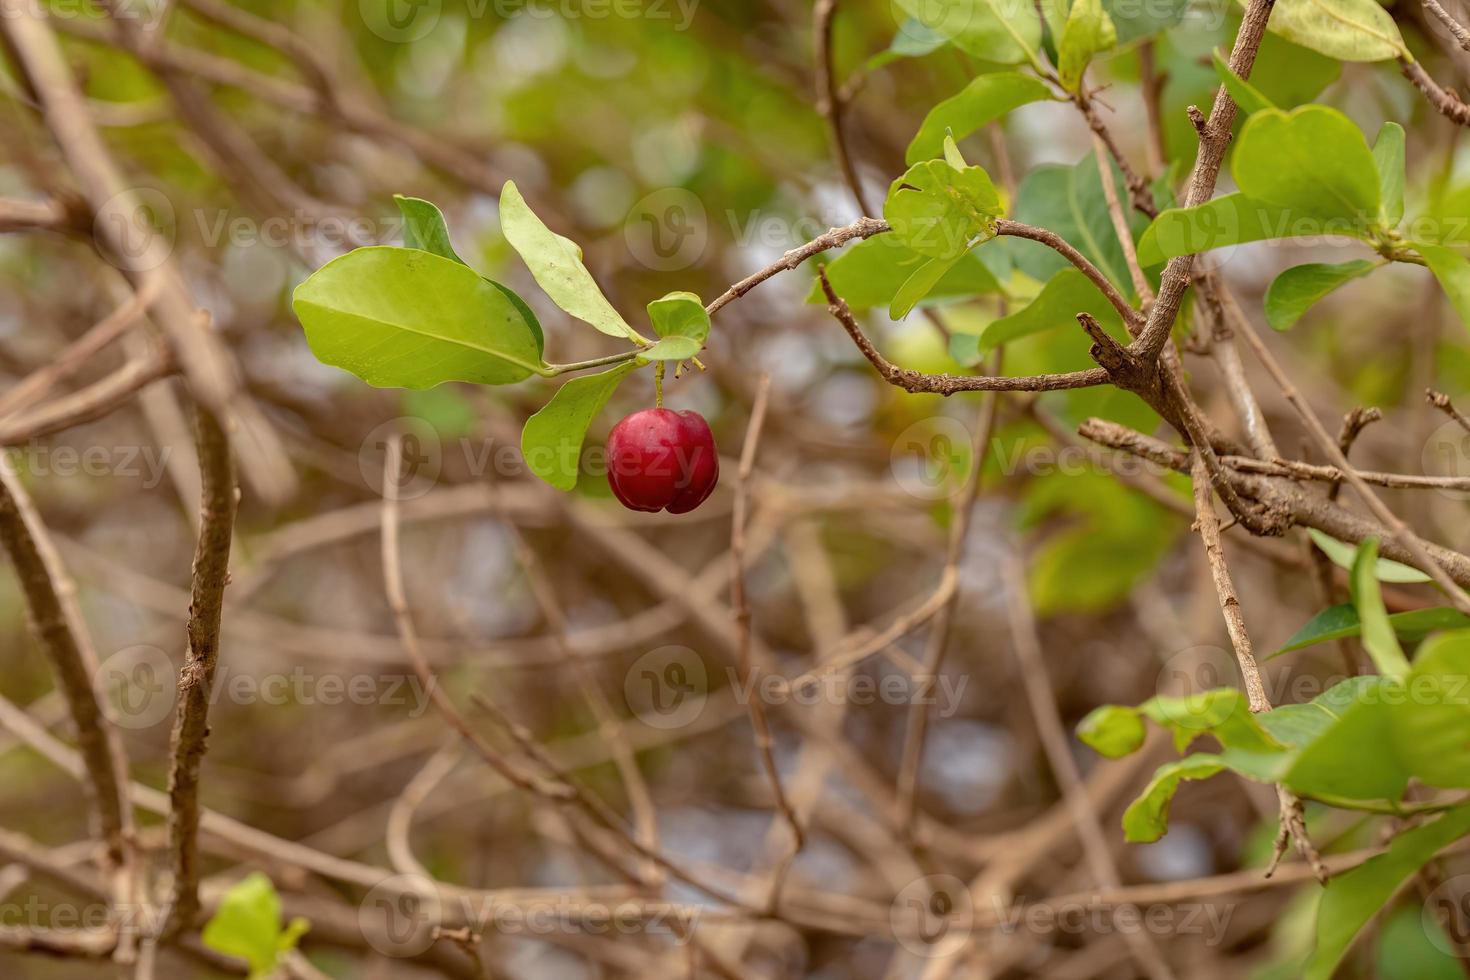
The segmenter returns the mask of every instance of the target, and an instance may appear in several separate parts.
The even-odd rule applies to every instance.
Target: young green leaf
[[[1470,682],[1470,631],[1461,630],[1432,636],[1420,650],[1405,685],[1409,697],[1396,705],[1392,720],[1393,740],[1396,752],[1408,772],[1429,786],[1444,789],[1470,789]]]
[[[1245,695],[1236,688],[1224,687],[1181,696],[1160,695],[1141,704],[1138,710],[1159,725],[1172,733],[1176,750],[1182,752],[1199,737],[1210,735],[1226,748],[1256,753],[1275,753],[1286,749],[1259,723],[1259,717],[1251,711]]]
[[[1308,533],[1315,545],[1335,564],[1350,571],[1354,568],[1357,551],[1353,546],[1340,541],[1316,529],[1309,529]],[[1424,583],[1432,580],[1428,575],[1412,567],[1387,559],[1379,558],[1375,566],[1374,575],[1381,582],[1408,584]]]
[[[1440,851],[1470,832],[1470,806],[1449,811],[1431,822],[1398,834],[1385,852],[1346,872],[1334,876],[1328,884],[1319,906],[1316,929],[1316,945],[1304,969],[1304,980],[1330,980],[1356,937],[1382,907]]]
[[[920,302],[932,292],[938,284],[968,253],[961,253],[949,258],[931,258],[915,269],[895,293],[889,307],[889,317],[894,320],[902,319]]]
[[[995,221],[1002,213],[999,195],[989,176],[981,167],[968,167],[959,171],[945,161],[925,161],[912,167],[892,184],[885,201],[884,214],[893,229],[892,234],[906,246],[930,258],[952,259],[969,250],[977,242],[994,236]]]
[[[642,342],[643,338],[626,323],[605,297],[582,262],[580,251],[570,240],[551,231],[531,210],[512,181],[508,181],[502,190],[500,201],[500,215],[503,234],[530,270],[537,283],[560,309],[607,334]]]
[[[1118,705],[1102,705],[1089,713],[1077,726],[1077,733],[1080,740],[1106,758],[1121,758],[1138,750],[1145,740],[1146,730],[1140,712],[1136,709]]]
[[[1217,74],[1233,100],[1237,103],[1242,113],[1247,116],[1261,110],[1278,108],[1273,102],[1249,82],[1234,73],[1217,49],[1212,54],[1213,63]]]
[[[426,251],[462,264],[468,265],[455,251],[451,243],[445,219],[439,208],[427,200],[395,194],[394,199],[404,220],[403,235],[404,247]]]
[[[1042,34],[1040,17],[1032,4],[1007,3],[1003,0],[957,0],[953,2],[937,4],[919,0],[896,0],[897,6],[924,25],[948,38],[961,50],[979,59],[1000,64],[1011,65],[1026,62],[1039,67],[1038,53]]]
[[[1226,765],[1222,756],[1200,753],[1161,766],[1142,792],[1125,811],[1122,822],[1126,840],[1131,843],[1149,843],[1159,840],[1167,833],[1169,807],[1182,781],[1207,779],[1224,770]]]
[[[1413,60],[1392,17],[1376,0],[1276,0],[1269,22],[1269,30],[1288,40],[1340,61],[1378,61],[1402,57]],[[1244,7],[1246,0],[1237,0]]]
[[[255,871],[226,891],[214,915],[204,927],[201,938],[205,946],[217,952],[244,960],[248,964],[251,978],[264,978],[274,973],[281,956],[290,951],[309,927],[304,919],[296,918],[283,930],[281,923],[281,902],[269,878]]]
[[[1388,121],[1381,126],[1372,150],[1379,177],[1382,216],[1385,226],[1394,227],[1403,219],[1406,163],[1405,150],[1405,131],[1397,122]]]
[[[1038,78],[1013,72],[998,72],[976,76],[960,93],[940,102],[929,111],[906,153],[906,163],[910,165],[940,156],[945,133],[950,132],[956,140],[962,139],[1020,106],[1034,102],[1055,99],[1050,88]]]
[[[1058,72],[1061,84],[1067,91],[1076,92],[1080,87],[1085,70],[1094,56],[1112,49],[1117,44],[1118,36],[1113,20],[1104,9],[1101,0],[1073,0],[1058,46],[1059,63]]]
[[[1378,556],[1378,539],[1369,537],[1360,544],[1350,573],[1350,591],[1361,622],[1363,644],[1381,675],[1398,677],[1408,673],[1409,665],[1390,623],[1375,573]]]
[[[958,147],[952,134],[946,134],[943,143],[943,159],[953,168],[958,171],[962,171],[969,166]]]
[[[1287,269],[1276,278],[1268,289],[1264,301],[1267,320],[1273,329],[1280,331],[1288,330],[1316,303],[1336,289],[1354,279],[1367,275],[1384,263],[1360,259],[1338,264],[1304,264]]]
[[[1244,124],[1232,160],[1232,172],[1239,190],[1249,198],[1321,220],[1317,233],[1358,234],[1380,219],[1380,197],[1377,167],[1363,134],[1349,118],[1336,109],[1313,104],[1290,111],[1266,110],[1254,113]]]
[[[1410,776],[1394,750],[1392,739],[1394,703],[1403,697],[1402,681],[1385,677],[1379,686],[1364,697],[1334,711],[1338,717],[1312,740],[1300,747],[1280,780],[1302,796],[1374,801],[1395,801],[1401,798]]]
[[[571,491],[577,484],[581,451],[588,427],[626,375],[638,366],[630,362],[598,374],[575,378],[562,385],[547,404],[527,420],[522,432],[522,453],[529,469],[543,480],[560,490]]]
[[[703,342],[692,337],[682,336],[670,336],[662,339],[639,352],[635,362],[641,366],[657,361],[685,361],[697,356],[703,347]]]
[[[849,247],[837,258],[826,265],[827,276],[834,289],[855,311],[888,306],[917,269],[932,260],[908,248],[893,235],[878,235]],[[930,299],[962,298],[997,292],[1001,286],[973,252],[966,252],[925,296]],[[814,282],[805,302],[812,304],[824,304],[826,299],[819,282]]]
[[[673,337],[691,338],[702,345],[709,333],[711,325],[710,318],[698,296],[692,292],[681,291],[670,293],[648,304],[647,308],[650,320],[658,336],[666,338]]]
[[[1314,617],[1267,659],[1322,643],[1360,636],[1361,624],[1356,609],[1350,604],[1342,604],[1328,608]],[[1453,609],[1439,607],[1428,609],[1414,610],[1388,615],[1388,623],[1402,642],[1416,642],[1437,631],[1470,628],[1470,618]]]
[[[1470,262],[1461,254],[1446,246],[1415,242],[1413,246],[1423,258],[1451,302],[1463,324],[1470,328]]]
[[[537,339],[517,306],[496,286],[461,264],[421,250],[376,246],[357,249],[326,264],[295,289],[292,307],[303,324],[311,350],[322,362],[345,369],[372,385],[380,387],[428,388],[452,379],[493,385],[512,383],[546,371]]]

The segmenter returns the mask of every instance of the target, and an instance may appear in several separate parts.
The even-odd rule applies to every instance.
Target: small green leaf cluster
[[[208,949],[246,961],[250,978],[264,978],[275,974],[283,958],[292,951],[309,928],[308,920],[296,916],[283,926],[281,919],[281,901],[270,879],[256,871],[230,887],[224,894],[216,911],[202,931],[202,941]]]

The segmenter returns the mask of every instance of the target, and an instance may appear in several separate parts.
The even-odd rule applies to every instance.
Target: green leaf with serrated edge
[[[1008,3],[1003,0],[956,0],[952,3],[935,4],[920,0],[897,0],[897,6],[924,25],[948,38],[961,50],[982,60],[1009,65],[1027,62],[1037,66],[1042,33],[1040,18],[1033,5]]]
[[[1398,834],[1385,853],[1374,856],[1359,866],[1333,876],[1327,885],[1318,908],[1315,946],[1304,968],[1303,980],[1331,980],[1356,937],[1383,907],[1439,852],[1470,832],[1470,805],[1451,810],[1427,823]]]
[[[950,258],[931,258],[916,269],[896,292],[889,306],[889,317],[895,320],[902,319],[920,302],[924,299],[967,253],[962,253]]]
[[[1366,275],[1383,264],[1369,260],[1353,260],[1338,264],[1305,264],[1289,268],[1276,277],[1267,291],[1264,302],[1267,321],[1273,329],[1280,331],[1289,329],[1316,303],[1336,289],[1348,282]]]
[[[1217,49],[1211,53],[1216,72],[1231,97],[1239,107],[1242,114],[1249,115],[1258,111],[1278,108],[1275,104],[1249,82],[1234,73]]]
[[[1116,335],[1121,333],[1121,316],[1092,281],[1076,269],[1068,267],[1055,274],[1029,304],[1013,313],[993,321],[985,327],[978,341],[979,350],[983,353],[1009,342],[1038,333],[1059,328],[1081,331],[1076,315],[1082,312],[1090,313],[1106,327],[1111,327]]]
[[[1308,533],[1316,547],[1324,553],[1333,563],[1351,571],[1357,552],[1354,546],[1340,541],[1316,529],[1308,529]],[[1375,577],[1382,582],[1405,584],[1414,584],[1432,581],[1431,577],[1419,570],[1392,560],[1379,558],[1375,567]]]
[[[527,420],[522,433],[522,453],[529,469],[544,481],[563,491],[574,490],[578,479],[580,455],[588,427],[624,378],[637,365],[628,363],[598,374],[576,378],[562,385],[547,404]]]
[[[959,93],[940,102],[929,111],[906,153],[906,163],[910,165],[941,155],[944,135],[949,132],[958,141],[1023,105],[1057,98],[1045,83],[1035,77],[1012,72],[998,72],[977,76]]]
[[[1267,659],[1322,643],[1360,636],[1361,625],[1355,608],[1349,603],[1328,608],[1314,617]],[[1453,609],[1439,607],[1429,609],[1413,610],[1389,615],[1388,622],[1401,641],[1416,642],[1435,632],[1470,627],[1470,618]]]
[[[886,308],[917,269],[931,260],[904,246],[892,235],[878,235],[849,247],[837,258],[825,266],[828,278],[834,290],[855,311],[879,307]],[[925,297],[930,300],[965,298],[1000,291],[1000,285],[973,251],[961,257]],[[819,281],[814,281],[805,302],[812,304],[826,304],[826,298]]]
[[[445,219],[439,208],[427,200],[394,194],[394,199],[404,219],[404,247],[427,251],[467,266],[451,244]],[[538,318],[521,297],[504,285],[485,277],[485,281],[499,289],[518,311],[536,338],[538,356],[544,356],[544,335]]]
[[[702,343],[707,339],[711,324],[710,318],[700,298],[692,292],[680,291],[670,293],[648,304],[647,308],[650,320],[658,336],[666,338],[675,337],[686,337]]]
[[[1383,124],[1374,143],[1372,150],[1379,178],[1383,222],[1390,227],[1396,226],[1403,218],[1406,163],[1405,152],[1405,131],[1397,122],[1388,121]]]
[[[1398,677],[1408,673],[1409,663],[1388,620],[1388,616],[1374,568],[1378,559],[1378,539],[1369,537],[1359,545],[1349,577],[1351,597],[1361,623],[1362,643],[1381,675]]]
[[[1470,789],[1470,631],[1460,630],[1432,636],[1420,649],[1405,684],[1408,697],[1396,706],[1392,718],[1393,739],[1396,752],[1408,772],[1427,785],[1443,789]]]
[[[999,195],[988,174],[981,168],[972,166],[959,171],[944,161],[925,161],[912,167],[891,185],[884,206],[884,216],[892,227],[891,233],[906,246],[930,258],[950,259],[965,253],[976,243],[994,236],[996,220],[1002,212]]]
[[[545,370],[536,338],[517,307],[496,287],[462,264],[419,250],[372,245],[333,259],[296,288],[292,307],[304,326],[310,348],[321,362],[349,371],[374,387],[428,388],[452,380],[489,384],[513,383]]]
[[[226,890],[213,916],[201,931],[203,944],[214,951],[244,960],[249,966],[251,978],[267,977],[276,969],[282,950],[281,902],[269,878],[256,871]],[[293,929],[299,937],[299,927],[293,923]]]
[[[1470,328],[1470,261],[1458,252],[1445,246],[1416,242],[1411,245],[1423,258],[1449,299],[1464,325]]]
[[[1131,843],[1148,843],[1159,840],[1167,833],[1169,807],[1182,781],[1207,779],[1224,770],[1227,766],[1219,755],[1197,754],[1161,766],[1142,792],[1125,811],[1122,822],[1126,840]]]
[[[1333,108],[1312,104],[1291,111],[1265,110],[1252,114],[1243,126],[1230,164],[1237,187],[1248,198],[1322,220],[1324,224],[1317,234],[1327,234],[1326,222],[1337,222],[1349,228],[1365,229],[1379,220],[1380,201],[1377,169],[1363,133],[1347,116]]]
[[[1078,739],[1106,758],[1121,758],[1139,749],[1145,740],[1146,730],[1140,713],[1135,709],[1117,705],[1102,705],[1090,712],[1077,726]]]
[[[507,181],[502,190],[500,200],[500,217],[503,234],[522,259],[543,291],[560,309],[604,333],[639,341],[643,339],[623,319],[607,300],[582,262],[579,249],[567,239],[551,231],[528,206],[513,182]]]
[[[1112,19],[1104,9],[1101,0],[1073,0],[1058,45],[1058,73],[1061,84],[1067,91],[1076,92],[1080,86],[1087,66],[1095,55],[1105,52],[1116,46],[1118,39],[1117,30]]]
[[[1139,262],[1145,266],[1152,266],[1182,255],[1206,252],[1212,249],[1264,240],[1323,235],[1323,223],[1318,219],[1251,199],[1240,193],[1229,193],[1194,207],[1167,209],[1158,216],[1142,235],[1138,247]],[[1355,228],[1344,228],[1332,234],[1355,235]]]
[[[1268,24],[1271,31],[1290,41],[1340,61],[1378,61],[1402,57],[1413,60],[1391,15],[1375,0],[1276,0]],[[1243,8],[1246,0],[1236,0]]]

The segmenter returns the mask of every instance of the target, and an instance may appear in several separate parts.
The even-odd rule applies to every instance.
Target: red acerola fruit
[[[651,512],[663,510],[677,514],[692,511],[708,497],[717,483],[719,470],[718,455],[709,425],[698,412],[654,408],[636,412],[622,419],[612,430],[607,441],[608,480],[613,493],[622,504],[632,510]]]

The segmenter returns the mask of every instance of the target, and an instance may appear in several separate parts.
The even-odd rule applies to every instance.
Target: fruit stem
[[[656,408],[663,408],[663,383],[666,365],[665,361],[660,361],[656,363],[654,383],[655,385],[655,402]]]

